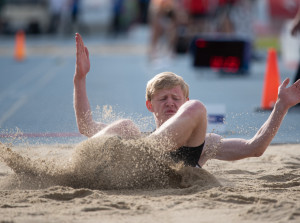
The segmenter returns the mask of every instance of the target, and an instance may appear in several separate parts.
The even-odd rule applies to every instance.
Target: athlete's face
[[[155,117],[157,126],[158,127],[171,117],[177,112],[181,105],[182,105],[189,99],[184,96],[184,95],[182,90],[180,86],[178,86],[168,89],[164,89],[156,91],[152,97],[151,101],[146,101],[146,105],[149,111],[153,113]]]

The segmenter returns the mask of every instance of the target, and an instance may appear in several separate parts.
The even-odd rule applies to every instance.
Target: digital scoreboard
[[[193,57],[193,65],[196,67],[207,67],[215,70],[224,72],[229,73],[247,73],[249,68],[250,58],[250,53],[251,47],[250,42],[245,40],[236,38],[228,37],[214,37],[196,36],[192,41],[191,46],[191,50]]]

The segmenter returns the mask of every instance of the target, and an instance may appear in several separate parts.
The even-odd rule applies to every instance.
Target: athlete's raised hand
[[[289,84],[289,78],[286,78],[283,83],[280,85],[278,95],[278,101],[283,104],[284,104],[286,108],[289,108],[299,103],[300,103],[300,79],[293,84],[289,87],[286,86]]]
[[[90,70],[90,66],[89,53],[87,48],[84,44],[81,35],[78,33],[77,32],[75,37],[76,43],[76,62],[75,73],[75,77],[81,79],[85,77],[89,71]]]

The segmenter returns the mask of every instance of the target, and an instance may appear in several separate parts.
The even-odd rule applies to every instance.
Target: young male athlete
[[[164,72],[157,75],[148,82],[146,92],[146,106],[149,111],[153,113],[156,124],[156,130],[145,137],[170,152],[171,157],[176,161],[183,161],[186,165],[193,166],[202,166],[211,158],[230,161],[237,160],[249,157],[257,157],[262,155],[279,129],[281,123],[289,108],[300,102],[300,79],[288,88],[289,79],[287,79],[280,85],[278,93],[278,98],[273,110],[269,117],[252,139],[247,140],[239,138],[225,139],[219,135],[211,133],[206,133],[207,123],[207,115],[205,107],[199,100],[189,100],[189,90],[188,86],[180,76],[170,72]],[[108,125],[94,121],[92,115],[86,91],[86,76],[90,69],[90,65],[88,49],[84,45],[82,38],[79,34],[76,34],[76,65],[74,79],[74,107],[76,115],[77,123],[80,133],[88,137],[100,137],[104,135],[117,135],[123,138],[136,138],[142,136],[141,132],[135,124],[130,120],[120,120]],[[211,155],[212,151],[215,153],[213,157]]]

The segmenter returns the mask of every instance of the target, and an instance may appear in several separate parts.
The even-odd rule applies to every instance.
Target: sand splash
[[[6,183],[6,188],[18,185],[30,185],[29,181],[36,186],[45,187],[53,185],[69,186],[75,188],[83,188],[107,190],[122,189],[148,189],[171,188],[185,188],[197,185],[203,188],[218,186],[220,185],[216,178],[204,170],[199,168],[185,167],[181,164],[177,164],[172,161],[166,153],[141,139],[136,140],[123,140],[116,136],[108,136],[104,137],[89,139],[75,146],[71,155],[66,154],[64,157],[58,160],[49,158],[29,158],[30,154],[22,155],[1,144],[0,159],[17,174],[10,177],[10,183]]]

